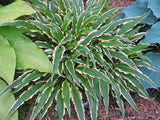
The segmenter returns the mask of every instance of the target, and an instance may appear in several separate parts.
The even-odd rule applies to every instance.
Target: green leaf
[[[154,71],[158,71],[158,69],[157,69],[153,66],[152,66],[148,63],[144,61],[137,59],[135,59],[133,60],[135,64],[139,67],[147,67],[145,68],[150,69]]]
[[[146,81],[154,87],[157,88],[156,84],[149,78],[145,75],[143,73],[142,74],[140,70],[131,68],[123,64],[117,64],[114,66],[118,68],[118,70],[123,71],[123,72],[132,74],[137,76],[142,79]]]
[[[62,10],[64,13],[66,11],[66,7],[64,1],[65,0],[59,0],[59,6]]]
[[[10,110],[7,116],[7,117],[11,115],[16,109],[18,109],[21,104],[22,104],[34,95],[40,90],[45,83],[46,82],[42,82],[38,83],[30,88],[30,89],[23,93],[15,103]]]
[[[74,0],[72,2],[73,14],[73,18],[72,23],[73,21],[72,25],[72,29],[74,35],[75,33],[76,25],[77,21],[77,17],[76,4]],[[77,2],[77,1],[76,0],[76,2]]]
[[[106,117],[108,115],[109,101],[109,84],[106,82],[100,79],[100,87],[103,98],[104,103],[106,111]]]
[[[102,14],[100,18],[95,22],[92,28],[93,29],[98,29],[105,20],[111,15],[118,11],[120,8],[115,8],[111,9]]]
[[[60,90],[57,96],[57,101],[56,99],[57,103],[56,107],[58,114],[58,116],[59,120],[62,120],[63,119],[64,109],[64,105],[62,95],[62,91]]]
[[[100,13],[103,8],[105,4],[106,0],[98,0],[95,7],[98,9],[94,11],[93,14],[97,14]]]
[[[13,21],[14,19],[23,15],[29,15],[35,12],[31,7],[27,5],[24,1],[20,0],[16,0],[16,1],[6,6],[4,6],[0,7],[0,14],[1,12],[0,17],[0,24]]]
[[[84,110],[82,104],[82,100],[80,96],[79,92],[73,85],[72,88],[72,95],[74,104],[76,108],[77,113],[80,120],[84,120]]]
[[[65,80],[62,84],[62,93],[63,97],[67,110],[69,114],[70,117],[70,96],[71,98],[70,92],[70,88],[69,83]]]
[[[102,27],[98,30],[96,30],[90,34],[82,41],[81,42],[82,45],[88,45],[91,41],[93,38],[101,36],[107,29],[108,31],[108,29],[111,25],[112,24],[108,24]]]
[[[73,14],[71,13],[67,13],[64,17],[64,21],[61,27],[62,27],[62,30],[65,31],[67,30],[67,28],[69,25],[71,23]]]
[[[72,60],[67,60],[65,64],[67,68],[68,72],[69,72],[73,79],[77,86],[78,85],[80,87],[81,87],[78,80],[77,81],[77,76],[76,76],[73,64]]]
[[[35,117],[40,111],[43,107],[46,102],[46,100],[47,102],[49,97],[50,97],[52,89],[53,89],[53,84],[52,86],[45,88],[45,91],[44,89],[41,96],[40,94],[40,98],[39,96],[36,101],[37,101],[37,105],[35,106],[34,107],[31,118],[29,119],[34,120]]]
[[[98,109],[97,105],[98,107],[96,100],[95,102],[95,98],[94,100],[91,95],[90,95],[88,91],[86,93],[89,103],[91,115],[92,120],[97,120],[97,107]]]
[[[20,85],[22,81],[29,73],[26,73],[22,74],[22,75],[18,77],[18,79],[8,86],[6,87],[2,93],[0,93],[0,96],[4,94],[18,85]]]
[[[52,71],[51,80],[53,80],[53,78],[58,68],[60,60],[63,58],[63,54],[65,49],[64,47],[60,47],[60,49],[58,46],[56,49],[55,47],[55,52],[53,56],[54,57],[53,60],[53,66]]]
[[[120,87],[122,94],[124,97],[130,104],[138,113],[140,113],[139,110],[136,105],[132,98],[126,89],[125,89],[121,84]]]
[[[70,36],[65,36],[60,42],[58,45],[58,47],[61,46],[61,45],[66,43],[72,40],[72,37]]]
[[[126,79],[136,88],[137,88],[142,92],[144,97],[149,98],[149,96],[146,90],[139,80],[140,79],[138,79],[132,75],[130,74],[125,74],[120,72],[116,70],[115,69],[116,73],[120,74],[120,76],[124,77]]]
[[[99,79],[97,78],[93,78],[93,82],[94,90],[99,101],[99,106],[101,106],[101,97],[100,88]]]
[[[85,88],[88,90],[85,90],[89,92],[87,93],[90,93],[95,100],[97,100],[97,98],[92,88],[90,83],[89,82],[84,76],[77,72],[77,75],[80,80]]]
[[[55,98],[58,88],[57,86],[51,93],[51,95],[48,100],[46,104],[45,104],[43,108],[43,112],[41,114],[40,120],[43,118],[48,109],[51,105],[53,102],[54,97]]]
[[[23,88],[31,82],[29,81],[34,81],[40,78],[44,73],[42,73],[38,71],[34,71],[34,72],[25,77],[21,82],[16,88],[13,92],[15,93],[19,91]]]
[[[14,75],[16,66],[16,57],[14,49],[10,46],[9,42],[4,37],[0,35],[0,69],[1,67],[0,71],[0,75],[8,84],[12,83],[13,79],[14,79]]]
[[[18,111],[14,112],[13,114],[8,117],[8,119],[5,119],[7,115],[7,113],[8,113],[10,108],[11,108],[15,101],[15,99],[13,94],[10,90],[8,93],[2,96],[0,96],[0,107],[1,105],[0,110],[0,120],[18,120]],[[7,85],[4,81],[0,79],[0,92],[4,91],[4,90],[7,86]]]
[[[48,59],[44,52],[40,49],[38,49],[36,45],[29,39],[26,36],[22,35],[20,29],[16,29],[8,26],[9,27],[1,27],[0,29],[0,33],[3,37],[7,39],[10,45],[14,48],[16,55],[16,68],[19,69],[33,68],[38,70],[42,72],[51,72],[51,63]]]
[[[103,47],[103,49],[101,49],[105,52],[104,53],[111,62],[114,63],[112,59],[112,57],[108,49]]]
[[[117,86],[115,86],[115,85],[112,80],[111,80],[105,75],[101,72],[97,71],[99,70],[83,67],[76,68],[78,69],[78,70],[83,72],[91,76],[98,78],[100,78],[112,85],[115,90],[118,91]]]
[[[94,65],[94,67],[96,67],[95,60],[93,55],[89,49],[89,48],[85,46],[79,45],[77,48],[77,50],[85,53],[89,55]]]
[[[130,59],[128,57],[126,54],[120,51],[114,51],[110,50],[110,52],[112,56],[113,57],[120,60],[121,61],[126,64],[130,66],[131,67],[135,67],[136,66],[134,62]]]

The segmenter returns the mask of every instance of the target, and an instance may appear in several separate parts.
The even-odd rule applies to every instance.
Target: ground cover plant
[[[97,1],[93,0],[89,0],[84,7],[82,0],[78,2],[75,0],[70,1],[66,0],[58,0],[46,1],[30,0],[29,2],[36,12],[28,21],[15,21],[6,25],[15,26],[19,28],[26,28],[30,31],[24,33],[36,43],[36,45],[43,49],[45,53],[52,62],[52,71],[45,72],[36,70],[38,68],[28,69],[3,91],[1,94],[2,95],[12,89],[14,93],[18,92],[28,85],[28,90],[22,93],[10,110],[8,116],[12,114],[22,104],[29,99],[36,95],[37,97],[31,118],[33,120],[39,112],[41,116],[40,119],[42,119],[55,98],[57,102],[56,107],[59,115],[59,119],[63,118],[65,107],[70,115],[70,100],[74,103],[78,116],[80,120],[84,119],[83,97],[86,96],[88,100],[92,119],[96,119],[97,115],[97,107],[101,105],[102,99],[106,109],[106,115],[108,112],[109,98],[109,94],[111,94],[115,97],[124,117],[125,116],[123,101],[124,97],[137,112],[139,111],[131,96],[129,90],[134,91],[145,98],[149,98],[148,94],[139,80],[140,77],[155,87],[157,86],[145,75],[137,68],[143,66],[151,69],[155,69],[146,62],[140,60],[143,59],[148,59],[142,53],[143,50],[148,49],[149,44],[136,44],[136,42],[144,36],[144,32],[138,33],[139,28],[135,27],[148,13],[138,17],[121,19],[117,21],[113,21],[115,13],[121,8],[114,8],[108,11],[102,12],[106,0],[101,0]]]

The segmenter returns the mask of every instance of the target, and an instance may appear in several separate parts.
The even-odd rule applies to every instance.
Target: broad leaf
[[[15,99],[13,94],[11,91],[6,94],[2,96],[0,96],[0,120],[18,120],[18,111],[15,112],[6,119],[5,118],[7,117],[7,113],[8,113],[10,108],[11,108],[15,101]],[[4,81],[0,79],[0,92],[2,92],[7,86],[7,85]]]
[[[38,49],[36,45],[29,39],[26,36],[22,35],[20,29],[18,29],[11,27],[1,27],[0,30],[0,35],[1,35],[6,39],[7,39],[10,45],[14,48],[16,55],[16,68],[19,69],[33,68],[38,70],[42,72],[51,72],[51,64],[44,52],[40,49]]]
[[[151,29],[150,29],[147,31],[144,39],[139,42],[143,43],[160,43],[160,31],[159,33],[160,29],[159,25],[160,27],[160,22],[155,23],[154,25],[152,25]]]
[[[13,21],[14,19],[23,15],[29,15],[35,12],[31,7],[27,5],[24,1],[20,0],[16,0],[16,1],[6,6],[4,6],[0,7],[0,24]]]
[[[15,69],[16,65],[16,57],[14,49],[10,46],[9,42],[4,37],[0,35],[0,75],[8,84],[12,83],[12,82],[14,78]]]
[[[160,18],[160,13],[159,15],[160,7],[160,1],[158,0],[153,0],[155,1],[149,0],[148,1],[148,8],[152,8],[150,9],[152,10],[154,15],[158,18]]]

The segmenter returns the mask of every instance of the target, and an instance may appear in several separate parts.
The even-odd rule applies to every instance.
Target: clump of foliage
[[[139,112],[138,108],[130,95],[130,90],[136,92],[140,95],[146,98],[149,98],[148,94],[138,78],[141,78],[156,87],[156,85],[145,75],[139,70],[138,66],[142,66],[152,68],[148,63],[140,60],[141,59],[147,59],[142,53],[143,50],[148,48],[148,44],[135,44],[138,40],[144,36],[144,33],[138,33],[139,28],[134,27],[148,14],[138,17],[121,19],[117,21],[113,21],[114,15],[120,8],[114,8],[108,11],[102,12],[106,0],[88,0],[84,9],[83,0],[70,0],[54,0],[50,1],[40,0],[42,1],[34,0],[30,0],[30,4],[36,11],[32,18],[25,22],[23,21],[17,21],[10,24],[19,27],[27,27],[30,31],[26,33],[28,36],[33,37],[36,44],[43,49],[48,57],[52,62],[52,72],[50,73],[40,72],[34,69],[27,70],[3,91],[1,95],[12,89],[15,94],[30,83],[32,84],[17,100],[8,114],[9,117],[20,105],[38,93],[36,101],[32,114],[31,120],[40,112],[41,120],[52,103],[54,98],[56,98],[57,103],[56,107],[59,115],[59,119],[63,118],[65,107],[70,115],[70,100],[74,103],[79,119],[84,120],[84,110],[81,93],[84,93],[87,97],[89,103],[92,120],[96,119],[97,115],[97,108],[103,100],[106,110],[106,114],[108,113],[109,99],[110,92],[115,97],[124,117],[125,113],[122,97],[126,99],[135,110]],[[34,36],[38,35],[38,37]]]
[[[144,27],[140,30],[146,32],[144,39],[141,39],[140,43],[147,43],[151,44],[150,47],[151,49],[148,50],[146,56],[148,56],[153,62],[152,66],[153,66],[159,70],[160,70],[160,63],[158,58],[160,57],[159,55],[160,49],[160,26],[160,13],[159,15],[160,7],[160,1],[158,0],[137,0],[130,5],[130,6],[123,9],[122,13],[120,13],[118,18],[124,18],[141,16],[145,13],[150,12],[150,14],[143,19],[143,21]],[[159,76],[160,76],[160,72],[158,71],[154,71],[144,68],[142,68],[143,73],[147,74],[156,84],[159,88],[160,87]],[[142,82],[146,89],[148,88],[152,88],[153,86],[145,82]]]

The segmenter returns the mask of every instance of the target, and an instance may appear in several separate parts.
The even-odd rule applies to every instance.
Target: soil
[[[160,92],[154,89],[149,89],[147,90],[150,96],[150,100],[145,99],[139,96],[135,93],[132,94],[132,98],[133,98],[136,104],[140,111],[140,114],[135,111],[129,104],[127,101],[124,101],[125,111],[125,116],[123,119],[120,109],[116,103],[116,100],[112,97],[110,98],[109,105],[109,112],[107,116],[106,117],[104,104],[102,104],[101,108],[98,109],[97,120],[122,120],[120,119],[129,120],[160,120]],[[28,120],[30,119],[34,104],[35,100],[34,98],[27,102],[22,106],[19,109],[19,120]],[[55,107],[56,103],[55,100],[42,120],[58,120],[58,112],[57,114]],[[125,7],[130,5],[134,0],[110,0],[109,7]],[[69,117],[67,112],[65,110],[65,113],[64,120],[78,120],[76,111],[75,110],[73,104],[71,104],[71,116]],[[87,120],[91,120],[91,118],[89,110],[89,106],[86,106],[85,109],[85,119]],[[39,116],[38,116],[34,119],[37,120],[38,120]]]

